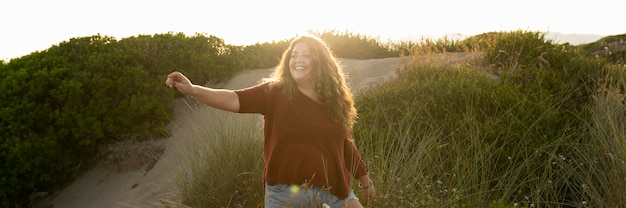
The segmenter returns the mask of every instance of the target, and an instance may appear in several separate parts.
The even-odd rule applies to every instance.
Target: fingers
[[[177,82],[180,84],[181,83],[185,83],[189,82],[188,80],[182,73],[176,71],[174,72],[173,72],[168,75],[165,83],[166,85],[167,86],[171,88],[175,87]],[[187,83],[189,84],[191,83]]]
[[[168,74],[167,79],[166,77],[165,85],[171,88],[174,84],[174,80],[177,75],[176,76],[176,72],[171,72],[173,73]]]
[[[364,190],[364,194],[365,200],[367,204],[372,204],[374,200],[375,196],[375,189],[372,187],[369,188]]]

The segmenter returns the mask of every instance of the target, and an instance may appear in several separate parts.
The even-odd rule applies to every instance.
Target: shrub
[[[311,32],[327,42],[329,46],[338,57],[354,59],[372,59],[393,57],[397,57],[400,53],[398,51],[394,51],[391,47],[379,41],[378,39],[364,35],[349,33],[350,32],[341,33],[331,30],[332,31],[316,32],[311,31]]]
[[[613,132],[600,137],[588,134],[602,125],[588,123],[594,113],[587,108],[598,104],[591,99],[596,95],[596,85],[585,83],[593,83],[606,66],[592,59],[581,58],[579,54],[556,49],[549,62],[559,64],[544,66],[534,64],[538,59],[519,57],[498,59],[515,61],[509,66],[522,66],[514,70],[503,72],[498,80],[472,68],[435,67],[420,65],[407,65],[397,80],[386,83],[359,95],[356,103],[361,115],[355,127],[355,138],[370,162],[377,181],[383,181],[379,190],[385,200],[379,203],[385,206],[407,206],[414,205],[448,207],[467,206],[472,207],[489,205],[495,207],[512,205],[514,201],[519,205],[547,207],[614,206],[626,200],[621,191],[615,191],[625,187],[624,176],[626,168],[623,164],[625,153],[621,124],[604,126]],[[550,44],[545,45],[535,41],[528,41],[542,46],[524,49],[526,33],[522,33],[521,37],[484,43],[500,50],[515,50],[522,54],[543,54],[528,50],[550,49]],[[499,41],[512,45],[498,48]],[[603,158],[608,153],[616,159]],[[530,79],[524,79],[530,74],[535,75]],[[499,34],[506,37],[513,34]]]
[[[288,48],[289,44],[289,40],[283,40],[283,41],[268,43],[259,43],[252,45],[239,47],[241,51],[237,54],[232,53],[235,56],[232,56],[235,62],[241,63],[243,69],[271,68],[277,65],[284,51]]]
[[[163,128],[171,117],[169,100],[173,98],[173,94],[160,83],[145,80],[161,80],[162,76],[151,75],[138,63],[134,53],[122,50],[116,45],[116,41],[109,37],[94,36],[71,39],[47,50],[13,60],[4,67],[0,93],[2,97],[0,113],[0,130],[3,168],[0,174],[0,196],[10,203],[21,204],[28,203],[28,197],[35,192],[44,192],[71,179],[94,162],[94,157],[100,145],[123,139],[140,139],[165,137],[167,133]]]
[[[592,81],[600,78],[604,64],[582,56],[578,51],[574,50],[566,44],[562,45],[553,44],[550,40],[545,40],[544,35],[538,32],[530,32],[518,30],[510,33],[504,33],[494,37],[491,42],[483,51],[487,60],[496,67],[496,73],[502,75],[506,81],[514,85],[519,85],[528,92],[534,92],[548,96],[563,97],[568,105],[577,108],[585,104],[595,88],[595,83]]]
[[[438,124],[436,127],[447,130],[444,134],[452,133],[451,130],[463,123],[464,116],[474,116],[482,122],[488,122],[485,120],[505,113],[508,109],[517,105],[524,107],[523,98],[516,94],[516,89],[503,86],[499,80],[495,79],[490,75],[472,68],[443,66],[444,67],[432,67],[409,69],[402,72],[397,79],[371,89],[365,94],[358,97],[358,110],[365,113],[361,114],[358,125],[393,126],[397,123],[401,123],[412,120],[421,121],[429,120],[434,123],[419,122],[424,127],[435,127],[431,124]],[[474,109],[476,112],[467,112]],[[368,118],[372,116],[377,118]]]
[[[226,45],[223,40],[214,36],[208,36],[201,34],[197,34],[193,36],[186,36],[182,33],[168,33],[164,34],[142,35],[125,38],[119,41],[119,47],[128,53],[134,53],[136,62],[152,75],[159,76],[164,76],[175,70],[180,71],[192,79],[193,83],[204,85],[208,83],[219,83],[225,81],[242,69],[231,66],[230,57],[230,46]],[[163,81],[160,79],[155,81]]]
[[[626,34],[617,35],[609,36],[602,38],[596,42],[580,45],[579,49],[581,50],[584,55],[591,57],[599,57],[604,58],[609,61],[617,65],[625,63],[626,57],[626,44],[625,40],[626,38]]]

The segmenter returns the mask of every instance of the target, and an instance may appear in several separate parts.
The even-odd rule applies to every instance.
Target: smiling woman
[[[264,116],[264,154],[265,164],[263,177],[265,184],[265,207],[319,207],[323,204],[333,207],[350,207],[357,208],[362,206],[350,185],[351,178],[358,179],[366,203],[374,202],[375,190],[364,163],[352,137],[352,126],[356,117],[356,110],[353,97],[346,83],[342,69],[324,41],[316,37],[308,36],[301,36],[292,40],[272,75],[272,81],[237,90],[213,89],[192,84],[182,73],[174,72],[167,76],[166,85],[175,87],[181,92],[191,96],[211,107],[237,113],[260,114]],[[301,192],[291,193],[294,186]]]

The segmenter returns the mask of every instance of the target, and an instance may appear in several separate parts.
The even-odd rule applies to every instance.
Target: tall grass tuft
[[[262,204],[264,197],[264,184],[262,180],[263,168],[263,143],[262,130],[258,123],[258,117],[250,115],[236,115],[224,116],[221,121],[214,111],[198,111],[199,115],[195,122],[202,127],[187,130],[194,132],[191,136],[190,141],[195,148],[186,153],[188,165],[178,173],[178,183],[182,205],[192,207],[258,207]]]
[[[588,122],[589,134],[588,142],[589,146],[585,147],[580,153],[583,157],[584,163],[589,165],[585,167],[589,174],[585,175],[585,184],[589,184],[583,191],[595,199],[594,201],[600,202],[598,207],[618,207],[623,206],[626,201],[626,90],[626,67],[622,66],[614,66],[607,69],[607,77],[601,84],[596,93],[593,100],[593,104],[588,108],[591,113],[591,118]]]

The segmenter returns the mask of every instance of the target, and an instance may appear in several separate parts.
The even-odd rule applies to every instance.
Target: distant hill
[[[604,36],[600,35],[588,34],[567,34],[555,32],[547,32],[549,33],[545,33],[545,38],[551,40],[553,40],[558,43],[570,43],[570,45],[577,45],[589,43],[594,42],[604,37]]]
[[[623,63],[626,59],[626,34],[622,34],[620,35],[606,36],[594,42],[589,43],[578,46],[583,51],[589,56],[593,56],[594,57],[599,56],[604,57],[608,60],[615,63]]]
[[[570,43],[570,45],[577,45],[591,43],[599,40],[605,36],[600,35],[590,34],[567,34],[555,32],[545,32],[545,39],[555,41],[553,42],[561,44],[566,43]],[[442,36],[450,40],[462,40],[466,38],[471,37],[471,35],[466,35],[458,33],[449,33]]]

